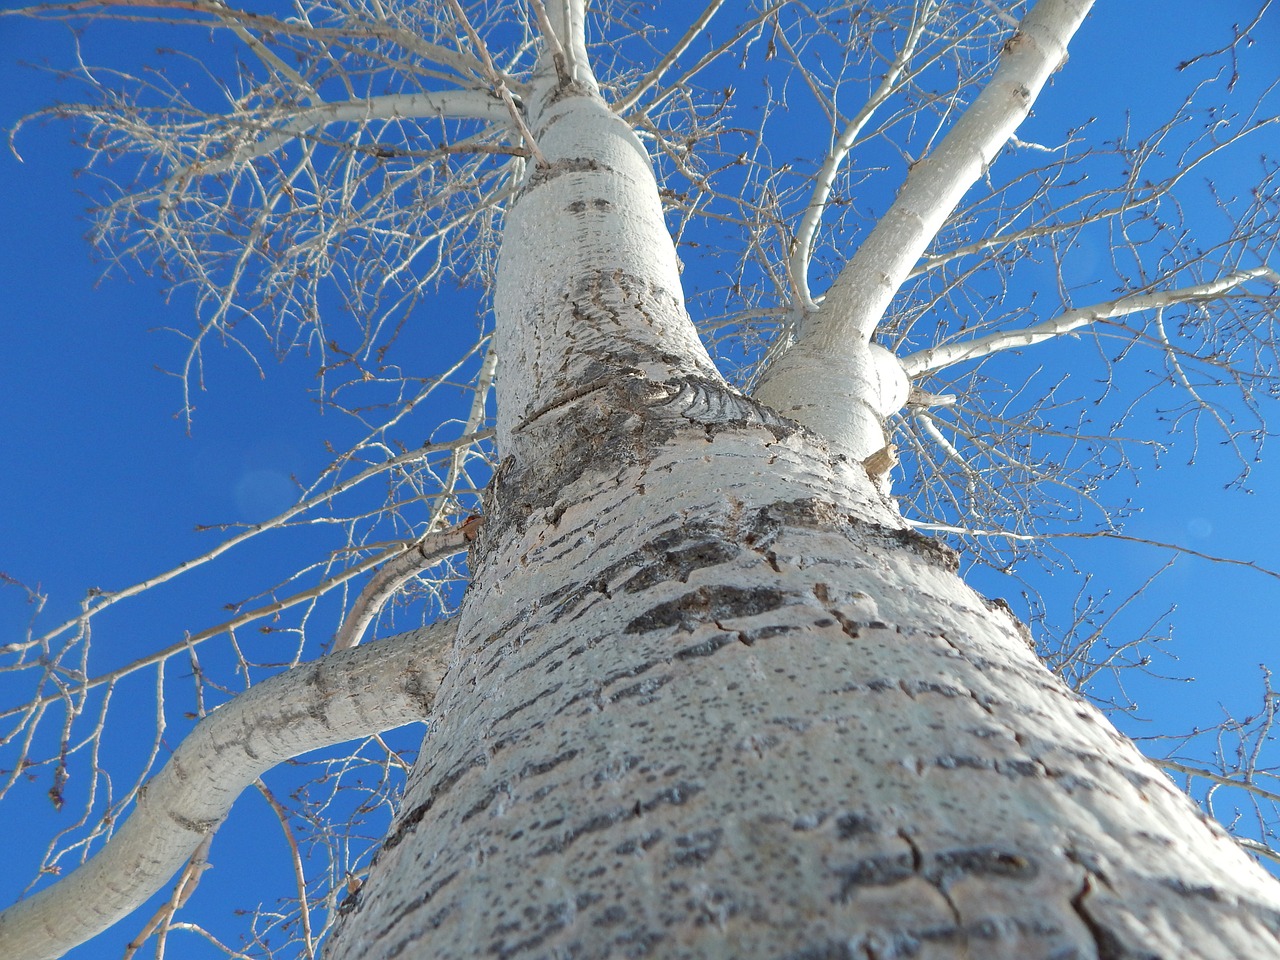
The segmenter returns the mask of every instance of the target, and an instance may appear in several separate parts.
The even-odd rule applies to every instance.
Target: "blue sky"
[[[301,357],[268,366],[266,378],[234,351],[210,353],[206,393],[198,395],[195,424],[188,436],[178,381],[160,371],[180,364],[183,345],[163,328],[180,325],[191,304],[181,296],[168,301],[146,276],[103,278],[85,243],[83,155],[57,123],[29,125],[17,142],[24,161],[0,152],[0,290],[0,395],[5,415],[0,418],[0,571],[39,589],[49,598],[46,623],[67,616],[88,586],[122,587],[209,547],[209,535],[195,532],[197,524],[260,519],[290,503],[293,475],[307,479],[329,462],[322,441],[339,427],[314,415],[312,367]],[[1280,580],[1184,556],[1148,589],[1142,613],[1123,623],[1133,630],[1171,603],[1177,662],[1161,665],[1168,673],[1198,678],[1196,686],[1131,678],[1130,692],[1144,698],[1143,721],[1129,730],[1183,729],[1257,706],[1259,663],[1276,661],[1273,611],[1280,602]],[[1032,140],[1094,116],[1114,130],[1132,109],[1135,127],[1167,107],[1185,81],[1175,65],[1206,46],[1227,43],[1232,22],[1248,21],[1256,2],[1117,0],[1101,3],[1074,44],[1070,61],[1045,92],[1024,134]],[[1223,489],[1234,471],[1212,448],[1191,468],[1186,437],[1134,494],[1144,508],[1130,532],[1280,569],[1280,466],[1264,460],[1254,472],[1251,494]],[[268,574],[233,564],[103,618],[96,640],[105,663],[169,642],[212,621],[220,601],[249,593]],[[0,116],[4,126],[68,93],[51,76],[17,61],[68,63],[73,47],[62,27],[0,18],[0,87],[6,91]],[[202,882],[198,903],[208,906],[272,874],[288,883],[278,832],[263,815],[261,801],[244,798],[215,845],[215,868]],[[61,822],[40,784],[10,799],[0,841],[6,851],[0,902],[9,903],[24,886],[46,840]],[[1165,562],[1165,553],[1138,545],[1090,542],[1071,547],[1079,562],[1097,575],[1091,592],[1125,596]],[[1280,64],[1280,31],[1273,16],[1244,58],[1243,91],[1269,81]],[[21,634],[31,611],[19,590],[0,590],[0,643]],[[119,956],[118,943],[141,926],[141,918],[125,922],[122,935],[71,953],[80,960]],[[1044,589],[1065,610],[1078,587],[1063,579]],[[979,586],[1014,600],[1013,586],[985,573]],[[217,953],[193,939],[180,943],[180,955],[197,959]],[[292,556],[266,552],[260,562],[283,571]],[[1252,173],[1251,152],[1238,158],[1241,181]],[[1234,174],[1229,164],[1217,173],[1227,182]],[[1280,143],[1273,134],[1266,146],[1275,155]],[[115,721],[129,723],[127,702]],[[8,705],[16,693],[0,682]]]

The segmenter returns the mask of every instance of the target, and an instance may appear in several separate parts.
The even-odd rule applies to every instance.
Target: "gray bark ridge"
[[[0,960],[53,960],[122,919],[159,890],[218,827],[241,792],[275,765],[311,750],[424,720],[431,710],[454,632],[451,620],[361,647],[334,653],[261,682],[202,719],[161,770],[143,789],[127,820],[98,853],[61,880],[0,913]]]

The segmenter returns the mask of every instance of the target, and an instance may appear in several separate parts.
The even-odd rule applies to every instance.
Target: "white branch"
[[[373,120],[442,118],[453,119],[477,119],[495,122],[510,122],[505,104],[485,90],[459,90],[458,91],[399,93],[342,102],[326,103],[302,110],[255,142],[236,149],[229,156],[194,165],[202,174],[214,174],[226,171],[234,165],[270,154],[301,134],[335,123],[360,122]]]
[[[1217,280],[1162,292],[1132,295],[1068,311],[1056,317],[1022,329],[997,331],[967,341],[930,348],[909,355],[900,360],[908,376],[913,379],[963,361],[977,359],[1002,350],[1031,346],[1069,333],[1099,321],[1143,311],[1163,308],[1186,302],[1219,299],[1250,280],[1264,278],[1280,286],[1280,275],[1265,265],[1248,270],[1236,272]]]
[[[358,646],[365,631],[391,596],[406,582],[418,573],[451,556],[464,552],[477,535],[480,519],[477,515],[456,526],[430,534],[407,546],[404,552],[388,560],[370,579],[358,597],[335,637],[332,649],[336,651]]]
[[[453,639],[452,620],[355,649],[334,653],[261,682],[205,717],[178,748],[159,774],[144,787],[128,820],[94,857],[63,879],[0,914],[0,960],[53,960],[121,919],[143,903],[177,871],[226,816],[239,793],[272,767],[303,752],[424,720],[430,712]]]
[[[802,308],[812,311],[815,307],[808,281],[814,239],[827,206],[838,173],[857,139],[874,113],[895,91],[899,78],[918,45],[927,18],[922,10],[912,24],[905,41],[879,86],[854,117],[848,123],[830,150],[821,169],[815,177],[813,193],[795,237],[795,243],[790,255],[789,271]]]
[[[563,80],[571,80],[595,89],[596,83],[590,64],[586,46],[585,16],[586,0],[550,0],[545,5],[539,0],[529,0],[535,10],[550,53],[557,66],[557,72]]]
[[[826,438],[836,452],[860,461],[886,445],[882,423],[889,400],[907,401],[906,376],[878,354],[870,338],[899,288],[970,186],[980,177],[1026,115],[1050,74],[1065,60],[1067,43],[1091,7],[1093,0],[1039,0],[1004,46],[1001,61],[992,78],[931,155],[916,163],[892,205],[834,282],[817,310],[807,313],[791,346],[768,366],[755,389],[754,396]]]
[[[631,91],[612,106],[616,113],[622,114],[630,110],[647,91],[652,88],[678,59],[695,39],[701,35],[703,30],[722,6],[725,0],[710,0],[707,6],[682,37],[649,73],[645,75]]]
[[[1065,61],[1067,45],[1092,5],[1092,0],[1039,0],[1004,46],[999,66],[992,78],[933,153],[916,163],[890,208],[836,279],[817,314],[800,330],[799,338],[813,337],[820,346],[835,349],[854,336],[866,343],[897,291],[966,192],[980,178],[1026,116],[1048,78]]]

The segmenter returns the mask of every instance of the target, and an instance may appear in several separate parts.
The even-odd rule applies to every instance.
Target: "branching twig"
[[[449,557],[465,551],[478,534],[481,518],[473,515],[457,526],[430,534],[415,543],[406,546],[402,552],[390,557],[372,577],[361,592],[336,635],[332,650],[343,650],[358,645],[365,631],[387,601],[403,584],[417,573]]]

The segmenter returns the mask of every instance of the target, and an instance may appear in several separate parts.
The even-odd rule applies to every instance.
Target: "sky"
[[[34,123],[17,138],[21,158],[0,150],[0,397],[5,415],[0,418],[0,572],[38,589],[49,599],[42,623],[68,615],[88,587],[118,588],[175,564],[209,545],[197,524],[261,519],[287,506],[293,495],[291,476],[312,476],[329,461],[311,403],[312,369],[301,357],[267,369],[267,377],[233,351],[213,352],[191,432],[182,416],[179,384],[163,371],[180,364],[183,345],[163,328],[178,325],[191,304],[179,296],[168,302],[153,279],[140,275],[106,277],[86,245],[84,156],[60,124]],[[1198,683],[1157,683],[1131,674],[1129,692],[1144,699],[1141,718],[1118,718],[1128,732],[1174,731],[1257,708],[1260,663],[1277,662],[1273,611],[1280,603],[1280,580],[1250,570],[1182,556],[1144,592],[1143,614],[1118,626],[1121,637],[1170,604],[1176,661],[1160,661],[1157,669]],[[1257,7],[1253,0],[1113,0],[1099,4],[1021,134],[1034,139],[1094,115],[1111,124],[1158,113],[1178,89],[1177,63],[1209,44],[1222,45]],[[1225,489],[1233,469],[1211,448],[1189,467],[1189,438],[1179,437],[1162,471],[1149,473],[1135,493],[1144,510],[1130,525],[1131,533],[1280,570],[1280,459],[1259,463],[1247,492]],[[191,622],[191,612],[212,590],[224,597],[258,584],[263,573],[231,565],[209,579],[173,588],[104,620],[97,640],[110,660],[167,643],[206,622]],[[74,53],[69,33],[57,26],[0,17],[0,122],[5,128],[67,93],[55,77],[21,62],[66,64]],[[213,870],[201,883],[201,911],[265,878],[290,882],[279,833],[256,801],[245,798],[232,816],[238,830],[220,833]],[[0,823],[0,904],[12,901],[26,884],[48,837],[63,823],[41,786],[14,796]],[[1124,597],[1165,564],[1168,553],[1135,544],[1089,542],[1072,546],[1079,562],[1096,575],[1089,592]],[[1280,17],[1271,17],[1244,61],[1246,89],[1280,68]],[[32,612],[19,589],[0,589],[0,644],[21,635]],[[119,944],[144,922],[140,913],[104,940],[71,952],[73,960],[119,957]],[[1064,578],[1060,592],[1048,581],[1049,599],[1065,611],[1079,585]],[[196,960],[221,954],[194,938],[180,944],[180,955]],[[991,573],[976,575],[977,586],[998,595],[1014,588]],[[1280,142],[1273,133],[1265,148],[1276,155]],[[127,702],[115,721],[129,723]],[[15,692],[0,683],[6,704]],[[285,554],[263,563],[288,564]]]

